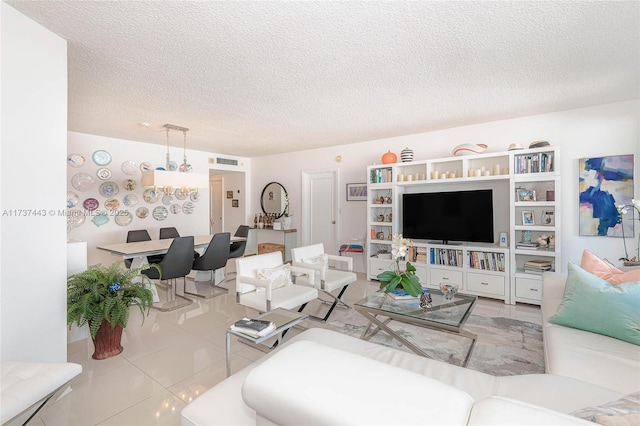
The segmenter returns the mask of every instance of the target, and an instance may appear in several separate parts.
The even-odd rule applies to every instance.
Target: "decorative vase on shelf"
[[[286,231],[286,229],[291,229],[292,227],[292,218],[289,216],[284,216],[282,221],[283,223],[283,227]]]
[[[468,144],[463,144],[456,146],[453,150],[453,155],[456,156],[470,155],[483,153],[488,147],[486,144],[476,144],[466,143]]]
[[[401,151],[401,161],[404,162],[412,162],[413,160],[414,154],[413,150],[412,150],[407,147]]]
[[[397,156],[389,150],[387,153],[383,154],[382,159],[382,163],[385,164],[391,164],[396,163],[397,159]]]

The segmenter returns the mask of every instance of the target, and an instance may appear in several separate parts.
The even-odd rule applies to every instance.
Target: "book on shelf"
[[[538,269],[526,268],[525,266],[524,271],[525,273],[530,274],[542,275],[543,272],[547,271],[551,271],[551,268],[545,269]]]
[[[516,248],[521,249],[530,249],[535,250],[539,248],[539,243],[535,242],[517,242],[516,244]]]
[[[547,260],[539,259],[535,259],[533,260],[529,260],[525,262],[524,266],[527,267],[538,267],[536,268],[549,267],[549,269],[552,265],[551,261]]]
[[[264,336],[276,329],[275,323],[258,319],[244,318],[240,320],[235,322],[230,328],[231,330],[243,333],[255,338]]]

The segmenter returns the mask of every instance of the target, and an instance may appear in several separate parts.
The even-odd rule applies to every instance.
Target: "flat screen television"
[[[477,242],[494,243],[492,189],[479,190],[404,194],[402,201],[402,221],[403,237],[414,239],[429,240],[446,243],[453,242]]]

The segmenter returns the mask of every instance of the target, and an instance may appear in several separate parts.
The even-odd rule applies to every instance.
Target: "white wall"
[[[341,184],[340,205],[340,240],[345,241],[354,236],[364,236],[366,232],[366,213],[365,202],[345,201],[345,187],[347,183],[366,182],[366,165],[381,164],[381,156],[389,150],[400,156],[401,150],[406,147],[414,149],[414,160],[449,157],[454,147],[463,143],[486,143],[489,147],[486,152],[505,151],[512,142],[520,143],[527,147],[530,142],[537,140],[548,140],[553,146],[562,146],[561,161],[562,186],[563,260],[579,263],[582,251],[586,248],[601,256],[613,261],[624,255],[622,240],[618,238],[600,237],[579,237],[578,232],[578,158],[628,154],[635,154],[635,197],[640,199],[640,100],[631,101],[473,125],[419,134],[376,140],[360,143],[257,158],[252,161],[252,190],[250,215],[260,210],[259,195],[264,185],[271,181],[280,181],[290,193],[291,211],[294,215],[294,227],[300,229],[301,191],[301,172],[332,167],[339,167]],[[626,239],[629,249],[636,247],[637,237]],[[342,162],[335,161],[338,155],[342,156]],[[636,235],[640,230],[637,226]]]
[[[223,207],[224,215],[223,230],[231,233],[232,237],[240,225],[248,224],[246,220],[247,216],[247,207],[246,196],[248,184],[248,179],[245,173],[230,172],[226,173],[222,173],[215,171],[212,173],[222,178],[223,184]],[[226,196],[227,191],[233,191],[233,198],[229,200]],[[232,202],[234,199],[238,200],[238,207],[233,207]]]
[[[1,220],[0,225],[1,266],[0,283],[1,360],[66,362],[66,221],[64,214],[66,185],[64,168],[60,166],[66,154],[67,92],[67,54],[66,41],[45,29],[2,2],[0,6],[2,39],[1,114],[1,151],[0,156],[2,189],[0,199]],[[38,215],[19,213],[19,209],[35,209]]]
[[[115,197],[120,203],[119,209],[129,211],[133,216],[133,222],[123,227],[114,222],[115,216],[111,216],[109,222],[101,226],[96,226],[92,221],[94,217],[89,211],[85,223],[69,232],[69,238],[87,242],[88,258],[88,265],[98,263],[108,264],[122,260],[94,247],[101,245],[125,242],[128,230],[147,229],[152,239],[158,239],[159,229],[163,227],[175,227],[183,235],[203,235],[209,233],[209,211],[210,207],[208,190],[199,190],[200,200],[193,203],[195,207],[193,214],[188,215],[181,211],[176,214],[169,212],[167,219],[159,221],[152,217],[153,208],[163,206],[162,197],[155,203],[147,203],[143,197],[144,189],[140,183],[141,174],[138,170],[133,176],[123,173],[122,166],[125,161],[134,161],[138,167],[141,162],[149,162],[154,167],[165,166],[166,145],[160,145],[144,143],[73,132],[68,132],[68,153],[82,155],[86,160],[81,167],[64,166],[67,174],[67,189],[79,195],[79,205],[74,208],[82,210],[83,201],[90,197],[97,199],[100,203],[98,210],[104,210],[104,202],[107,198],[99,193],[99,186],[105,181],[97,178],[96,171],[104,166],[111,171],[112,177],[108,180],[117,183],[120,190]],[[211,167],[208,163],[208,159],[216,156],[216,154],[187,149],[188,162],[193,166],[193,172],[208,174]],[[71,182],[75,173],[88,173],[96,182],[93,188],[87,191],[79,191],[73,187]],[[111,154],[112,162],[105,166],[96,165],[92,160],[92,154],[97,150],[105,150]],[[225,207],[225,214],[227,218],[224,231],[235,232],[237,220],[234,216],[235,209]],[[226,156],[240,161],[241,166],[231,166],[215,165],[216,168],[232,168],[237,171],[248,170],[249,160],[245,158]],[[240,190],[242,195],[246,192],[246,188],[238,186],[245,180],[237,177],[225,179],[234,191]],[[170,160],[180,163],[183,157],[183,148],[170,147]],[[123,197],[127,194],[133,194],[139,199],[136,205],[129,207],[123,205]],[[138,182],[134,191],[126,191],[121,182],[130,178]],[[136,209],[145,206],[149,211],[149,216],[143,219],[136,217]],[[173,197],[175,202],[181,205],[190,200],[177,200]],[[140,131],[149,131],[142,127]],[[158,133],[164,139],[164,133]],[[238,212],[237,217],[244,216]],[[241,204],[246,204],[242,198]]]

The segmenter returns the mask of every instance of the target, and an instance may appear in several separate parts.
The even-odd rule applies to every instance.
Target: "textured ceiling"
[[[640,2],[596,2],[560,1],[467,2],[369,1],[365,2],[223,1],[10,1],[6,2],[68,41],[69,103],[68,130],[165,145],[165,133],[151,131],[138,123],[147,121],[155,131],[165,123],[189,127],[188,148],[251,157],[416,133],[442,128],[640,98]],[[173,135],[170,144],[182,146],[181,134]]]

